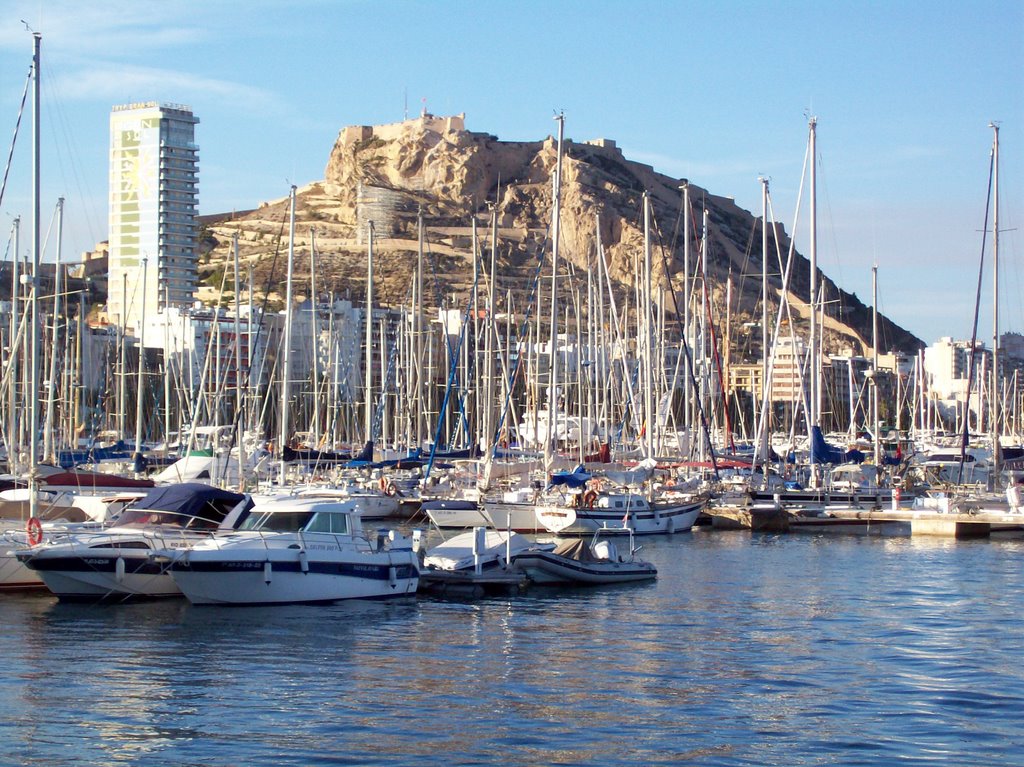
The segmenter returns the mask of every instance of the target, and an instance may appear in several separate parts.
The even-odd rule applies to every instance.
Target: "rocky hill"
[[[300,299],[308,294],[310,246],[315,241],[317,294],[332,293],[361,304],[365,290],[368,222],[374,223],[375,295],[380,304],[408,304],[418,245],[417,218],[423,215],[426,249],[425,297],[429,303],[463,307],[472,282],[471,247],[474,221],[482,248],[490,250],[491,209],[496,209],[498,229],[498,290],[511,292],[522,308],[540,254],[548,258],[556,143],[552,137],[533,142],[507,142],[489,134],[466,131],[463,117],[424,117],[383,126],[355,126],[342,129],[327,161],[324,179],[298,190],[295,280]],[[660,174],[650,166],[627,160],[611,140],[565,141],[560,248],[568,272],[578,276],[594,270],[598,229],[610,271],[623,296],[631,294],[637,260],[643,249],[642,193],[651,195],[654,225],[655,286],[681,286],[683,266],[681,179]],[[732,280],[731,327],[760,317],[761,221],[729,200],[689,183],[693,242],[690,263],[697,265],[701,209],[709,211],[708,268],[715,316],[725,323],[726,280]],[[280,306],[288,231],[288,199],[281,198],[244,213],[205,219],[202,265],[207,301],[220,294],[230,273],[232,235],[238,234],[241,259],[252,269],[254,292]],[[825,350],[849,347],[868,354],[871,335],[871,310],[823,276],[827,308]],[[880,318],[881,350],[917,351],[923,342],[885,318]],[[810,265],[801,256],[790,285],[794,316],[806,317]],[[733,337],[733,360],[760,355],[759,331]],[[775,306],[781,287],[777,256],[770,248],[769,263]],[[776,225],[784,254],[790,242],[781,225]]]

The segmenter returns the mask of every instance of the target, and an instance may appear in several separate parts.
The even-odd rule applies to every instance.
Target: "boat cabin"
[[[279,533],[328,533],[344,535],[356,535],[362,533],[361,522],[351,503],[342,499],[292,497],[272,500],[257,505],[238,529],[243,530]]]

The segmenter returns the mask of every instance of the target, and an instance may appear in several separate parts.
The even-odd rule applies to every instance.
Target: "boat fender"
[[[395,588],[397,584],[397,570],[395,566],[390,566],[388,572],[389,583],[392,588]]]
[[[115,563],[115,578],[118,583],[123,582],[126,570],[126,564],[123,557],[118,557]]]
[[[667,533],[672,535],[675,531],[675,518],[673,517],[668,519],[667,524]]]
[[[303,548],[299,553],[299,559],[300,569],[303,574],[308,574],[309,570],[308,556],[306,551]]]
[[[263,570],[264,578],[265,583],[269,585],[271,583],[273,566],[271,561],[267,560],[264,564]]]
[[[33,516],[28,519],[26,527],[28,545],[33,547],[40,544],[43,538],[43,534],[41,522],[38,518]]]
[[[591,509],[593,508],[598,496],[597,492],[593,490],[588,490],[583,496],[583,501],[586,506]]]

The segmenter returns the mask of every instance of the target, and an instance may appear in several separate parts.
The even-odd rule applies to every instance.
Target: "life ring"
[[[384,490],[385,494],[389,496],[395,496],[397,493],[397,488],[393,481],[387,481]]]
[[[598,493],[592,489],[583,494],[583,502],[587,507],[592,509],[598,497]]]
[[[30,517],[27,522],[26,529],[27,535],[27,539],[29,546],[35,546],[41,543],[43,539],[43,532],[40,520],[36,517]]]

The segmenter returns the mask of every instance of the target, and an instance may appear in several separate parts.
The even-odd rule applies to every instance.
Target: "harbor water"
[[[48,596],[0,596],[0,649],[6,665],[0,683],[2,763],[14,765],[493,765],[1021,765],[1024,759],[1024,541],[782,535],[701,531],[644,540],[640,556],[657,564],[660,578],[653,583],[579,590],[533,590],[511,597],[262,608],[193,607],[183,600],[103,606],[63,604]]]

